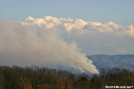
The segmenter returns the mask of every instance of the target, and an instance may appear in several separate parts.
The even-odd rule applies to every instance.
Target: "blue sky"
[[[0,20],[9,20],[20,21],[24,20],[27,16],[31,16],[36,18],[38,17],[42,17],[50,15],[51,16],[59,17],[70,18],[75,19],[80,18],[86,21],[97,21],[103,23],[105,23],[111,21],[121,25],[125,25],[134,24],[134,10],[133,12],[134,4],[134,0],[82,0],[84,1],[80,0],[0,0]]]

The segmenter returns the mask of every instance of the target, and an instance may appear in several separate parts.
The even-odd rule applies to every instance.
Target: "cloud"
[[[53,27],[50,28],[52,29],[46,27],[46,28],[41,27],[42,24],[48,25],[44,19],[35,19],[31,17],[29,17],[24,21],[28,21],[25,23],[21,23],[23,24],[12,22],[14,21],[4,21],[0,22],[0,65],[6,65],[10,66],[14,65],[23,66],[37,65],[41,66],[45,66],[53,68],[58,68],[59,66],[63,66],[67,68],[71,68],[77,70],[79,70],[83,72],[87,71],[91,73],[98,73],[98,71],[94,65],[93,64],[91,60],[87,59],[86,55],[85,54],[80,52],[80,50],[75,42],[70,42],[70,43],[63,40],[59,35],[58,31],[53,29]],[[52,20],[51,23],[55,25],[55,24],[53,23],[60,24],[57,19],[56,21],[55,18],[49,18],[51,17],[45,19],[49,20],[51,19]]]
[[[126,32],[127,33],[133,37],[134,37],[134,26],[132,25],[128,26],[129,31],[128,29]]]
[[[35,19],[31,21],[29,21],[25,20],[20,23],[24,26],[29,25],[38,26],[39,28],[53,30],[57,30],[60,35],[62,38],[63,39],[69,42],[74,41],[76,41],[79,47],[83,49],[81,51],[89,55],[94,54],[114,54],[118,53],[122,54],[122,52],[117,52],[116,49],[125,50],[127,51],[123,52],[128,54],[131,53],[131,54],[134,53],[133,49],[134,41],[133,42],[134,36],[134,25],[124,26],[122,26],[111,21],[106,23],[96,22],[85,21],[81,19],[62,18],[59,18],[50,16],[46,16],[42,18],[33,18]],[[104,44],[109,44],[109,46],[104,46]],[[44,21],[37,21],[35,20],[40,20],[41,19]],[[129,48],[131,47],[132,49]]]
[[[127,36],[134,37],[134,26],[132,25],[128,26],[124,27],[126,26],[121,26],[112,22],[105,23],[103,24],[99,22],[88,22],[81,19],[78,19],[74,20],[69,18],[65,19],[67,18],[58,18],[50,16],[46,16],[43,18],[34,18],[29,16],[29,17],[24,20],[26,21],[21,22],[23,26],[24,25],[38,25],[42,27],[46,27],[47,29],[51,29],[53,28],[58,29],[58,27],[63,27],[62,31],[63,30],[65,30],[69,32],[74,31],[72,30],[78,31],[85,32],[86,29],[86,32],[91,33],[93,32],[98,33],[105,33],[114,35],[119,36]]]
[[[26,21],[30,21],[34,20],[34,18],[30,16],[29,16],[24,20]]]

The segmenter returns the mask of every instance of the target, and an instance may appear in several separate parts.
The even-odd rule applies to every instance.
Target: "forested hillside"
[[[68,71],[52,69],[44,68],[40,68],[36,66],[26,67],[21,67],[15,66],[11,67],[5,66],[1,66],[0,69],[0,89],[105,89],[106,84],[107,85],[116,86],[134,86],[134,72],[130,71],[126,69],[112,68],[106,68],[100,69],[100,74],[93,74],[93,76],[90,76],[86,74],[74,74]]]

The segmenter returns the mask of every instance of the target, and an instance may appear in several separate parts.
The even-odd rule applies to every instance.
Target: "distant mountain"
[[[87,56],[88,58],[92,60],[94,65],[96,66],[98,70],[102,68],[112,67],[125,68],[130,70],[134,70],[134,54],[119,55],[112,55],[98,54],[100,55],[95,55]]]

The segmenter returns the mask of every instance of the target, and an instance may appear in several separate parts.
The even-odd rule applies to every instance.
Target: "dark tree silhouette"
[[[105,85],[114,86],[118,85],[119,86],[134,86],[134,72],[126,69],[114,68],[104,68],[100,69],[100,74],[95,74],[92,76],[90,76],[86,74],[74,74],[69,71],[62,70],[50,69],[42,67],[33,66],[29,67],[21,67],[15,66],[11,67],[5,66],[1,66],[0,69],[0,89],[105,89]]]

